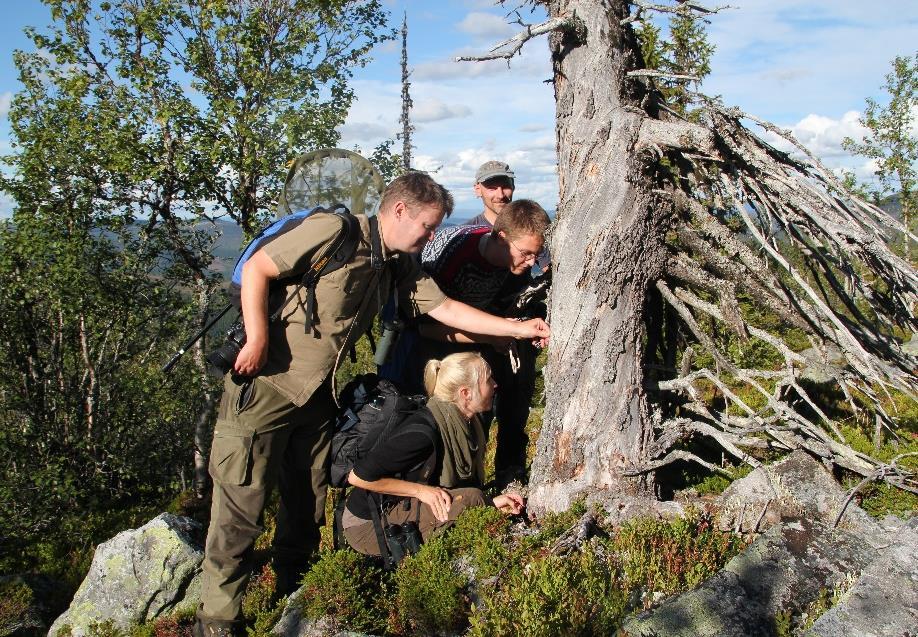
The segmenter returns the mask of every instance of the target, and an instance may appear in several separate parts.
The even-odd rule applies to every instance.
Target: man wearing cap
[[[498,216],[505,206],[512,201],[515,184],[515,175],[507,163],[491,160],[482,164],[476,172],[474,189],[476,196],[481,198],[485,210],[465,224],[475,226],[480,225],[493,226]]]

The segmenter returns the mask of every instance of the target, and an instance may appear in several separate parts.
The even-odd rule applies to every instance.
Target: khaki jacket
[[[297,406],[302,406],[329,375],[333,374],[346,352],[370,327],[377,314],[390,297],[394,275],[398,293],[399,310],[414,318],[438,307],[446,298],[434,281],[420,269],[418,262],[408,254],[383,252],[385,267],[374,272],[371,262],[369,218],[357,214],[361,235],[354,256],[341,268],[320,278],[316,288],[316,299],[311,333],[305,331],[306,290],[301,290],[285,307],[280,319],[269,324],[268,360],[258,376]],[[266,244],[261,249],[276,265],[282,278],[291,277],[282,298],[292,295],[303,273],[337,236],[342,224],[334,214],[315,213],[297,227]]]

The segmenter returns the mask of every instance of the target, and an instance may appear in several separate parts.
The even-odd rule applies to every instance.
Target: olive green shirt
[[[297,406],[301,406],[337,367],[346,351],[370,328],[375,317],[389,298],[394,275],[400,310],[412,318],[429,312],[445,301],[446,297],[433,280],[422,271],[416,259],[407,254],[382,251],[386,267],[375,271],[371,264],[370,229],[367,216],[357,215],[361,234],[354,256],[342,267],[321,277],[317,285],[312,328],[308,333],[305,329],[305,310],[308,292],[304,289],[285,306],[280,318],[269,325],[268,360],[258,376]],[[315,213],[297,227],[271,241],[261,248],[277,267],[281,278],[290,278],[282,298],[290,297],[303,274],[337,237],[341,228],[341,221],[331,213]]]

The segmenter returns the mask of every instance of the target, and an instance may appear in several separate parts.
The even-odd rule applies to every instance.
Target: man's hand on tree
[[[517,322],[521,329],[519,332],[514,334],[515,338],[526,339],[532,339],[533,344],[537,347],[544,347],[548,345],[550,336],[550,329],[548,324],[541,318],[533,318],[533,319]]]

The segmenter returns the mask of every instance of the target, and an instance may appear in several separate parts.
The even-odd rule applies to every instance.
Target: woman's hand
[[[424,485],[419,485],[420,491],[416,497],[423,503],[428,505],[431,509],[436,519],[440,522],[444,522],[448,521],[449,511],[451,507],[451,496],[449,492],[443,488]]]
[[[518,515],[525,507],[525,501],[518,493],[509,493],[496,496],[493,500],[494,506],[504,513],[511,515]]]

